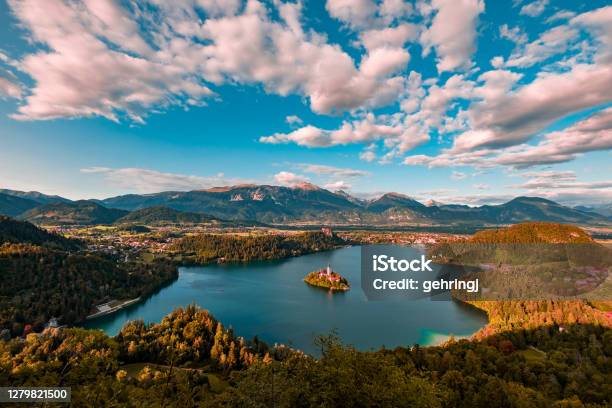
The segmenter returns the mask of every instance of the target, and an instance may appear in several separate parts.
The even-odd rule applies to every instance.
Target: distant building
[[[329,237],[332,237],[333,235],[333,231],[331,227],[322,227],[321,230],[323,234]]]
[[[57,320],[55,317],[51,317],[46,326],[46,328],[55,328],[59,327],[59,325]]]

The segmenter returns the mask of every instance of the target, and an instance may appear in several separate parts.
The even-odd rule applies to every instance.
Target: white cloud
[[[377,157],[374,151],[368,150],[364,150],[359,154],[359,158],[364,161],[369,162],[375,161]]]
[[[475,50],[476,30],[479,14],[483,12],[485,7],[484,1],[478,0],[433,0],[432,5],[437,11],[431,26],[420,36],[426,55],[431,47],[436,48],[437,58],[437,67],[439,72],[468,68],[472,65],[471,56]]]
[[[326,9],[331,16],[355,28],[360,28],[368,26],[374,18],[377,11],[377,7],[374,1],[370,0],[327,0],[326,5]]]
[[[8,78],[0,77],[0,98],[4,96],[19,99],[22,97],[22,90],[21,86],[16,83]]]
[[[540,171],[534,171],[519,173],[517,175],[524,178],[530,178],[534,179],[545,180],[549,182],[553,180],[557,182],[560,181],[572,181],[576,180],[576,176],[575,172],[570,170],[565,171],[545,170]]]
[[[410,55],[406,50],[398,48],[385,48],[373,49],[361,62],[360,69],[363,74],[369,77],[383,77],[394,73],[406,66],[409,60]]]
[[[326,0],[326,8],[330,16],[340,21],[353,30],[360,30],[375,27],[386,26],[397,20],[410,16],[413,11],[412,3],[402,0],[384,0],[378,3],[372,0]]]
[[[418,26],[409,23],[405,23],[395,27],[388,27],[381,29],[372,29],[360,33],[360,40],[366,49],[372,50],[383,47],[398,48],[402,48],[408,41],[416,39],[418,32]]]
[[[389,23],[397,19],[405,17],[409,17],[413,12],[413,7],[411,3],[407,1],[401,0],[383,0],[379,7],[379,13],[385,22]]]
[[[303,123],[302,119],[295,115],[290,115],[286,117],[286,122],[290,125],[302,125]]]
[[[481,147],[509,146],[524,142],[555,121],[571,113],[593,106],[603,104],[612,100],[612,66],[579,64],[570,71],[562,73],[542,73],[532,82],[512,92],[474,104],[470,110],[469,114],[473,129],[458,136],[455,140],[452,152],[457,153],[464,152]]]
[[[319,175],[327,175],[332,176],[338,178],[357,178],[371,175],[366,171],[347,168],[341,168],[327,165],[313,164],[303,163],[296,166],[302,170],[302,171]]]
[[[583,13],[571,19],[570,23],[576,26],[585,28],[595,36],[599,44],[599,50],[595,59],[597,63],[608,64],[612,64],[612,6],[607,6],[591,11]]]
[[[576,180],[576,174],[572,171],[538,171],[518,174],[522,177],[529,179],[523,183],[507,186],[510,188],[522,190],[524,194],[535,195],[553,200],[575,205],[602,202],[609,203],[612,198],[612,181],[593,181],[585,182]]]
[[[206,11],[209,16],[215,17],[231,15],[235,15],[238,11],[241,4],[241,0],[196,0],[196,4],[201,7]]]
[[[284,171],[280,171],[282,172],[277,173],[274,177],[275,182],[279,184],[279,185],[291,187],[304,183],[309,182],[309,180],[307,177],[290,172]]]
[[[289,133],[278,133],[271,136],[261,137],[260,142],[273,144],[294,142],[299,145],[311,147],[324,147],[356,143],[365,143],[387,137],[398,136],[403,132],[402,126],[394,126],[376,123],[375,119],[373,115],[368,115],[364,120],[353,122],[344,122],[340,128],[333,130],[323,130],[310,125],[303,127]]]
[[[483,168],[501,165],[523,168],[539,165],[561,163],[573,160],[581,154],[587,152],[608,150],[612,149],[612,108],[608,108],[597,113],[562,130],[549,133],[537,144],[521,144],[503,149],[476,148],[459,151],[454,148],[445,150],[437,156],[415,155],[405,159],[404,163],[410,165],[425,165],[431,167],[468,166]],[[485,133],[482,137],[473,132],[473,142],[476,147],[478,140],[490,140],[491,135]]]
[[[350,190],[352,187],[352,185],[344,181],[340,180],[332,182],[330,182],[324,185],[324,188],[329,190],[331,191],[346,190]]]
[[[135,120],[140,121],[147,110],[154,106],[179,105],[196,105],[213,95],[212,91],[158,53],[154,52],[138,34],[136,25],[123,10],[111,3],[89,1],[82,5],[55,0],[40,2],[33,0],[10,0],[9,4],[15,15],[30,32],[32,40],[46,45],[49,51],[41,50],[25,56],[19,63],[18,68],[34,80],[35,85],[14,117],[18,119],[48,119],[60,117],[101,116],[117,121],[117,112],[124,112]]]
[[[234,185],[253,182],[253,180],[234,178],[226,178],[223,174],[207,177],[161,172],[154,170],[139,168],[119,168],[97,167],[91,167],[80,169],[81,173],[102,175],[106,180],[114,186],[128,191],[132,191],[142,193],[154,193],[164,191],[187,191],[218,186]]]
[[[454,180],[462,180],[466,178],[467,176],[468,175],[462,172],[454,171],[453,171],[451,175],[451,179]]]
[[[392,52],[374,51],[363,59],[363,70],[358,69],[354,60],[337,45],[327,43],[326,37],[311,30],[306,32],[301,25],[301,4],[274,2],[279,17],[275,21],[264,4],[256,0],[249,0],[242,9],[237,1],[201,0],[197,2],[164,2],[153,0],[152,10],[129,3],[122,4],[89,0],[83,3],[52,0],[41,2],[33,0],[11,0],[8,4],[24,28],[30,31],[29,38],[45,47],[23,57],[17,68],[32,78],[34,84],[15,117],[19,119],[49,119],[63,117],[102,116],[112,120],[120,120],[125,116],[141,123],[149,112],[176,105],[185,107],[202,105],[215,96],[210,87],[226,83],[241,84],[262,84],[266,91],[280,95],[297,94],[308,98],[312,109],[318,113],[331,113],[383,106],[395,101],[403,90],[404,78],[389,75],[407,63],[407,53],[398,47]],[[201,22],[201,9],[207,17]],[[392,64],[386,61],[385,57],[393,57]]]
[[[499,32],[501,37],[511,41],[518,45],[524,44],[528,41],[528,37],[526,33],[522,32],[520,25],[513,28],[509,28],[508,24],[504,24],[500,26]]]
[[[477,183],[472,186],[478,190],[488,190],[490,189],[490,185],[483,183]]]
[[[520,11],[520,15],[526,15],[532,17],[536,17],[543,13],[550,0],[537,0],[523,6]]]
[[[559,11],[558,11],[554,14],[546,19],[546,22],[549,23],[558,21],[563,20],[567,20],[575,16],[576,14],[575,12],[567,10],[561,10]]]
[[[519,145],[502,153],[495,161],[500,164],[511,165],[517,167],[527,167],[539,164],[547,164],[567,162],[576,158],[579,154],[591,151],[612,149],[612,108],[608,108],[561,131],[557,131],[547,134],[541,142],[536,145]]]
[[[546,60],[552,56],[565,53],[568,49],[569,45],[579,37],[579,32],[574,28],[566,25],[562,25],[553,28],[541,34],[538,39],[513,52],[507,60],[505,65],[508,67],[519,67],[521,68],[533,66],[535,64]]]

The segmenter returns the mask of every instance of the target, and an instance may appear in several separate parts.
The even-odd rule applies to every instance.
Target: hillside
[[[128,214],[116,220],[115,223],[120,224],[143,224],[147,225],[168,223],[181,224],[211,223],[218,220],[216,218],[202,214],[180,211],[164,206],[157,206],[141,209],[129,212]]]
[[[609,362],[612,357],[612,330],[598,325],[582,324],[568,325],[562,334],[556,327],[543,326],[532,330],[518,330],[490,336],[481,341],[453,340],[439,347],[408,346],[376,351],[360,351],[344,344],[334,335],[318,337],[315,342],[321,348],[321,358],[315,358],[282,346],[270,347],[256,337],[251,340],[240,338],[206,311],[191,306],[173,311],[159,323],[148,325],[141,321],[127,322],[117,337],[110,337],[98,330],[70,329],[52,330],[46,335],[0,342],[0,381],[13,386],[68,386],[72,388],[72,403],[76,406],[132,406],[130,400],[147,407],[393,407],[433,408],[552,407],[609,407],[612,400],[609,387]]]
[[[608,204],[607,204],[592,206],[581,206],[573,207],[576,209],[585,212],[591,212],[605,217],[612,218],[612,203]]]
[[[45,194],[35,191],[31,191],[27,192],[7,189],[0,189],[0,194],[4,194],[12,196],[30,200],[35,202],[39,204],[45,204],[55,202],[69,202],[72,200],[56,195],[49,195]]]
[[[156,206],[132,211],[115,221],[115,224],[124,225],[128,224],[151,225],[180,224],[206,224],[221,227],[236,227],[263,226],[264,224],[254,221],[238,221],[240,220],[231,221],[223,220],[206,214],[181,211],[169,207],[161,206]]]
[[[13,336],[22,334],[30,325],[34,331],[40,331],[45,323],[53,316],[63,324],[71,324],[82,321],[91,313],[94,305],[113,299],[130,299],[149,294],[177,277],[178,272],[175,266],[162,262],[146,264],[134,262],[126,263],[118,263],[116,259],[100,254],[85,253],[79,252],[71,253],[20,244],[0,246],[0,275],[2,283],[0,287],[0,331],[7,328]]]
[[[65,238],[59,235],[50,233],[28,222],[18,221],[4,216],[0,216],[0,245],[8,243],[17,244],[29,244],[41,246],[45,246],[67,250],[76,249],[80,246],[77,241]]]
[[[38,224],[65,225],[83,225],[106,224],[111,224],[128,213],[127,211],[110,208],[105,207],[91,201],[81,200],[73,202],[60,202],[45,204],[27,211],[19,216],[20,219],[32,222]]]
[[[563,224],[542,222],[533,222],[529,223],[523,223],[500,229],[480,231],[473,235],[469,241],[479,243],[508,244],[519,243],[523,244],[532,243],[549,243],[553,244],[570,243],[590,243],[594,242],[590,235],[580,228],[575,226]]]
[[[489,278],[499,278],[499,282],[517,293],[526,288],[545,290],[547,284],[553,282],[555,277],[566,276],[560,281],[572,283],[576,278],[567,272],[572,272],[572,265],[588,265],[589,269],[610,257],[610,250],[598,244],[582,229],[575,226],[554,223],[535,222],[519,224],[495,230],[482,231],[475,234],[469,239],[469,243],[482,244],[570,244],[568,245],[544,245],[502,246],[501,250],[490,253],[486,250],[492,246],[476,246],[476,251],[466,253],[467,259],[477,259],[481,256],[489,257],[485,263],[497,264],[498,270],[491,270]],[[533,300],[475,301],[469,303],[487,312],[490,323],[475,335],[476,338],[483,338],[500,332],[533,329],[543,326],[561,326],[579,323],[608,327],[612,326],[612,317],[586,300],[553,300]],[[543,282],[538,274],[541,266],[544,270],[547,264],[558,262],[560,259],[570,260],[556,265]],[[512,269],[513,255],[518,257],[518,268]],[[490,280],[486,285],[490,288],[492,284]],[[570,247],[575,248],[579,252],[572,251]],[[485,281],[487,276],[481,276]],[[587,256],[587,260],[580,257]]]
[[[4,194],[0,192],[0,214],[13,217],[18,215],[35,207],[41,204],[32,200],[18,197],[12,195]]]
[[[239,236],[205,234],[185,237],[174,244],[171,250],[182,255],[183,261],[202,264],[213,261],[224,262],[243,262],[257,260],[273,260],[333,249],[346,244],[345,241],[335,236],[329,236],[321,232],[308,232],[299,234],[286,236],[276,235],[260,235],[243,237]]]

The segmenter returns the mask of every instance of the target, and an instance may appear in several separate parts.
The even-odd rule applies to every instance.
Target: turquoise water
[[[113,314],[86,323],[85,327],[102,329],[111,336],[117,334],[122,326],[129,320],[142,319],[146,322],[157,322],[177,307],[195,304],[208,310],[226,326],[232,326],[236,334],[249,339],[256,335],[269,343],[284,343],[308,352],[315,352],[313,341],[315,336],[336,330],[345,343],[351,344],[362,350],[378,349],[382,346],[389,348],[401,345],[430,344],[445,335],[465,336],[473,333],[486,324],[486,316],[473,308],[450,301],[412,300],[399,299],[368,302],[360,288],[360,247],[348,247],[341,249],[278,261],[180,268],[179,279],[144,301]],[[325,290],[307,285],[301,280],[309,272],[329,264],[350,281],[352,288],[349,292],[332,294]]]

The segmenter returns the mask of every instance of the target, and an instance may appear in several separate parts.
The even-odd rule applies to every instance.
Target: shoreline
[[[144,299],[140,296],[133,299],[126,300],[118,305],[111,307],[107,310],[103,310],[86,316],[85,321],[92,320],[100,317],[109,315],[114,313],[127,307],[137,303]],[[95,306],[99,307],[107,304]]]

